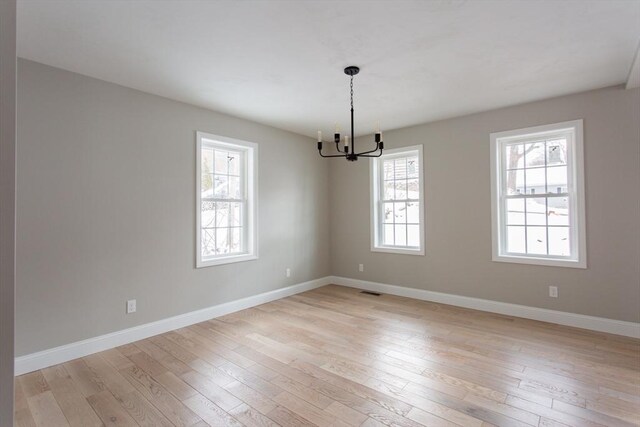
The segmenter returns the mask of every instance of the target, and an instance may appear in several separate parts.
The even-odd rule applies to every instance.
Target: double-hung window
[[[491,144],[493,260],[498,261],[586,268],[583,162],[583,124],[581,120],[490,134]]]
[[[383,156],[371,159],[371,250],[377,252],[402,253],[406,254],[421,255],[425,253],[423,166],[423,154],[422,145],[386,150]]]
[[[257,225],[257,144],[249,142],[198,132],[197,137],[197,229],[196,233],[197,249],[196,267],[201,267],[257,259],[257,241],[256,237]]]

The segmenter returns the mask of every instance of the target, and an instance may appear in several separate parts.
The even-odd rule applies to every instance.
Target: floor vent
[[[381,296],[381,294],[376,292],[368,291],[362,291],[359,293],[375,296]]]

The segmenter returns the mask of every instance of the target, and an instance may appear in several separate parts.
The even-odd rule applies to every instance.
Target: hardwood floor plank
[[[98,393],[93,394],[87,398],[88,401],[106,426],[128,426],[137,426],[137,424],[124,408],[119,403],[109,391],[105,390]]]
[[[117,399],[124,408],[129,414],[136,421],[138,425],[148,427],[169,427],[174,425],[154,406],[136,390],[135,390],[117,398]]]
[[[62,365],[58,365],[53,367],[47,368],[41,371],[50,387],[55,399],[71,427],[98,427],[102,426],[102,422],[96,413],[76,387],[70,376]]]
[[[592,410],[636,424],[640,425],[640,406],[634,403],[630,403],[620,399],[606,396],[603,396],[587,401],[586,408]]]
[[[133,391],[134,387],[114,368],[105,361],[100,354],[93,354],[82,359],[100,385],[109,390],[117,398]]]
[[[335,402],[335,401],[325,395],[290,378],[284,375],[277,375],[271,382],[279,387],[283,390],[285,390],[303,399],[309,403],[321,409],[325,409]]]
[[[281,406],[278,406],[269,412],[268,417],[270,418],[280,425],[284,427],[311,427],[315,426],[315,424]]]
[[[480,426],[483,422],[478,419],[431,400],[423,396],[418,395],[405,390],[395,388],[376,380],[370,379],[367,385],[384,393],[391,395],[421,410],[456,424],[467,426]]]
[[[254,408],[263,414],[266,414],[272,410],[277,406],[270,397],[265,395],[238,381],[233,382],[224,387],[230,393],[250,406]]]
[[[343,422],[333,415],[318,408],[286,391],[283,391],[274,397],[274,401],[293,412],[319,426],[329,426],[344,427],[350,425]]]
[[[329,406],[325,408],[325,411],[330,414],[350,425],[357,426],[361,425],[369,417],[337,401],[333,401]]]
[[[211,426],[227,426],[240,427],[242,424],[229,414],[214,403],[200,394],[195,395],[183,401],[184,404]]]
[[[22,376],[14,378],[14,406],[15,410],[22,410],[28,408],[27,399],[22,387]]]
[[[281,426],[258,411],[246,404],[242,404],[228,412],[238,420],[244,425],[248,427],[276,427]]]
[[[209,336],[202,330],[200,330],[196,324],[191,327],[179,329],[175,331],[194,342],[198,343],[208,350],[218,355],[224,359],[244,368],[247,368],[255,364],[254,362],[241,356]]]
[[[16,409],[14,419],[14,426],[19,427],[36,427],[37,425],[29,408],[28,407],[24,409]]]
[[[417,422],[426,426],[443,427],[453,427],[458,425],[436,416],[430,413],[414,407],[407,415],[407,418],[411,419]]]
[[[542,418],[545,418],[547,423],[554,422],[571,426],[580,427],[578,426],[593,427],[602,426],[602,424],[596,423],[580,417],[553,409],[518,397],[508,396],[506,403],[512,407],[525,410],[540,416],[541,420],[540,423],[542,423]]]
[[[283,391],[281,388],[263,379],[257,375],[238,366],[230,362],[228,362],[218,367],[218,369],[224,372],[229,376],[233,378],[237,381],[241,382],[266,395],[273,396],[278,394]]]
[[[290,365],[317,378],[369,401],[390,411],[403,416],[411,410],[411,406],[394,398],[379,392],[361,384],[339,376],[308,363],[297,360]]]
[[[101,392],[106,388],[99,376],[89,368],[83,359],[76,359],[63,364],[64,368],[69,374],[81,392],[86,397],[88,397]]]
[[[42,372],[43,371],[35,371],[18,377],[22,392],[26,398],[34,396],[38,394],[43,393],[50,390],[50,388]]]
[[[16,378],[14,381],[14,393],[15,391],[14,406],[15,413],[14,420],[14,425],[17,427],[32,427],[36,426],[35,420],[34,420],[28,405],[27,398],[22,389],[20,378]]]
[[[203,375],[193,371],[185,374],[181,377],[184,381],[201,394],[219,406],[224,410],[229,410],[241,404],[242,401]]]
[[[27,397],[28,406],[36,425],[39,427],[67,427],[69,424],[51,391],[49,390]]]
[[[188,364],[192,369],[191,373],[194,371],[206,377],[215,383],[223,387],[226,385],[236,381],[234,378],[228,375],[223,371],[217,367],[212,365],[205,361],[200,359],[196,359]]]
[[[180,426],[189,426],[203,420],[194,413],[150,376],[150,375],[138,367],[134,366],[120,371],[125,378],[148,400],[157,408],[174,424]]]
[[[177,359],[188,365],[191,362],[199,358],[198,357],[186,349],[177,344],[173,340],[168,339],[169,335],[160,335],[149,338],[150,341],[163,350]]]
[[[576,392],[557,383],[551,385],[550,382],[530,379],[532,380],[525,379],[527,380],[522,380],[519,387],[523,389],[547,396],[555,400],[560,400],[575,406],[586,407],[586,400]]]
[[[202,344],[198,341],[187,338],[185,334],[181,334],[176,332],[170,332],[165,335],[167,339],[195,356],[217,367],[228,362],[226,359],[215,352],[210,350],[209,347]]]
[[[141,350],[141,351],[134,353],[130,354],[128,357],[135,365],[149,374],[153,377],[159,376],[169,370],[161,364],[155,359],[145,352]]]
[[[176,397],[177,399],[182,401],[191,397],[197,394],[197,391],[190,386],[172,372],[166,372],[156,377],[155,376],[155,380]]]
[[[557,421],[543,417],[542,416],[538,425],[540,427],[570,427],[569,425],[561,423]]]
[[[117,370],[124,369],[132,366],[134,364],[116,348],[111,349],[101,352],[100,354],[107,362]]]
[[[253,363],[248,366],[242,366],[248,371],[253,373],[261,378],[266,381],[271,382],[280,375],[278,373],[268,368],[257,363],[250,361]],[[248,360],[250,359],[245,359]],[[237,365],[240,366],[242,365]]]
[[[190,368],[184,363],[162,349],[149,340],[143,340],[135,343],[138,348],[139,348],[160,364],[165,368],[178,376],[190,370]]]
[[[522,409],[515,408],[507,404],[497,402],[493,400],[471,394],[468,394],[464,400],[492,411],[521,421],[532,426],[537,426],[540,420],[540,416]]]
[[[595,410],[579,407],[560,400],[554,400],[553,409],[573,415],[598,423],[609,426],[629,427],[632,426],[637,425]]]

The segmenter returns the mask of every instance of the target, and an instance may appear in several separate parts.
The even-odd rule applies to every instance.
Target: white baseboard
[[[457,306],[529,319],[603,332],[636,338],[640,338],[640,323],[630,322],[598,317],[527,306],[463,296],[380,283],[356,279],[333,276],[331,282],[338,285],[345,286],[382,293]]]
[[[330,284],[332,278],[328,276],[283,288],[225,303],[199,310],[168,318],[76,342],[15,358],[15,376],[41,369],[81,357],[180,328],[245,309]]]

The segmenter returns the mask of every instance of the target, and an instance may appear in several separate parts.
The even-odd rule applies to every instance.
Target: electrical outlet
[[[558,298],[558,287],[556,286],[549,286],[549,297],[556,298]]]
[[[126,306],[126,313],[128,314],[135,313],[137,308],[136,305],[136,300],[134,299],[130,300],[128,300]]]
[[[285,273],[286,275],[286,277],[291,277],[291,269],[289,268],[287,268]]]
[[[363,264],[359,264],[359,271],[362,272],[364,271],[364,266]]]

